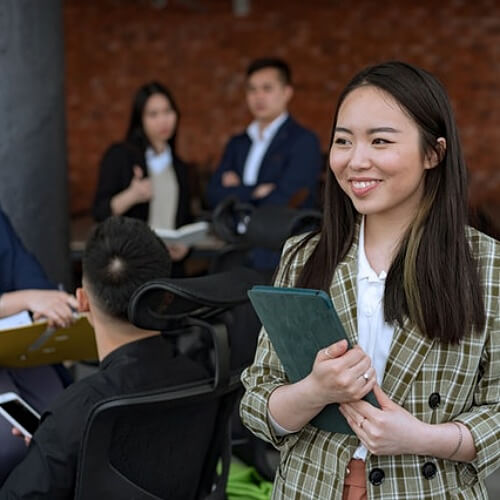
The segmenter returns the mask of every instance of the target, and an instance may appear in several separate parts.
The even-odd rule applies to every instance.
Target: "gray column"
[[[69,283],[70,273],[68,243],[69,229],[64,107],[64,87],[62,12],[61,0],[0,0],[0,202],[25,244],[39,259],[50,278],[56,282]]]

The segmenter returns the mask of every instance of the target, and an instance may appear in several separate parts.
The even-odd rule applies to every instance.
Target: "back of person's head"
[[[289,66],[284,60],[277,58],[270,58],[260,58],[255,60],[251,62],[247,69],[246,75],[248,79],[255,73],[261,70],[266,69],[275,69],[278,73],[279,78],[284,85],[292,85],[292,78],[291,71]]]
[[[127,310],[129,301],[134,291],[141,285],[150,280],[160,278],[169,278],[171,269],[171,258],[165,245],[143,221],[120,216],[113,216],[98,225],[95,229],[87,242],[82,261],[84,286],[98,308],[105,314],[116,319],[127,321]]]
[[[168,100],[172,109],[177,115],[176,129],[173,135],[167,142],[173,151],[175,150],[176,131],[179,123],[180,117],[179,109],[170,90],[160,83],[156,81],[152,81],[141,86],[137,91],[133,99],[131,112],[128,129],[125,137],[126,141],[138,147],[141,151],[145,151],[148,146],[150,146],[150,142],[145,132],[143,122],[145,107],[147,102],[150,97],[157,94],[162,95]]]

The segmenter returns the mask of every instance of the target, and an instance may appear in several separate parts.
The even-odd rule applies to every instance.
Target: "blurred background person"
[[[124,215],[148,222],[151,227],[173,229],[191,222],[189,185],[186,165],[175,153],[175,139],[180,115],[179,110],[170,91],[159,82],[150,82],[140,87],[134,97],[128,130],[124,141],[112,145],[105,153],[101,161],[97,187],[93,205],[93,217],[99,222],[112,215]],[[180,262],[188,254],[188,247],[181,245],[168,245],[173,262]],[[173,275],[181,273],[180,266],[174,266]]]
[[[277,58],[263,58],[252,61],[247,70],[246,89],[246,101],[254,120],[243,132],[232,137],[228,143],[221,161],[207,188],[207,199],[212,208],[229,196],[234,196],[240,201],[260,205],[293,205],[297,208],[314,206],[317,202],[319,176],[322,164],[320,146],[317,136],[294,120],[287,110],[288,104],[293,95],[290,67],[286,62]]]
[[[277,58],[261,58],[253,61],[248,67],[246,75],[246,101],[254,120],[243,132],[232,137],[227,145],[220,164],[209,182],[206,195],[208,203],[213,208],[228,197],[234,197],[239,201],[258,206],[268,205],[298,208],[311,208],[317,205],[317,201],[322,163],[320,145],[316,134],[297,123],[287,111],[288,104],[293,95],[291,76],[291,70],[286,62]],[[251,253],[249,265],[258,270],[273,271],[279,261],[279,253],[265,248],[254,248]],[[244,232],[244,228],[238,227],[238,232]]]

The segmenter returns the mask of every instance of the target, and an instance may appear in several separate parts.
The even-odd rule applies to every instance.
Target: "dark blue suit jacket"
[[[30,253],[26,249],[17,235],[8,218],[4,212],[0,209],[0,293],[26,289],[53,289],[54,285],[48,280],[41,266],[35,257]]]
[[[259,172],[256,185],[267,183],[275,183],[276,187],[269,196],[259,200],[252,199],[251,195],[256,186],[242,186],[227,188],[222,186],[221,179],[223,174],[228,171],[235,171],[242,180],[245,162],[251,145],[251,140],[246,132],[232,137],[227,146],[220,164],[210,181],[207,191],[207,200],[210,206],[214,207],[221,201],[229,196],[236,196],[241,202],[248,202],[258,205],[287,205],[293,196],[303,188],[307,188],[309,194],[300,207],[313,207],[316,202],[320,172],[322,168],[321,154],[319,142],[315,134],[298,124],[292,117],[288,117],[279,129],[270,144],[263,158]]]

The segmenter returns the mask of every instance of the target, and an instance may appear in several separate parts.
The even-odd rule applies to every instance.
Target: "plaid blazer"
[[[429,456],[406,455],[394,456],[377,456],[368,454],[366,461],[368,499],[487,499],[483,479],[497,468],[500,462],[500,334],[499,307],[500,271],[500,243],[471,228],[467,228],[467,237],[480,267],[486,313],[486,325],[483,331],[467,336],[457,345],[443,345],[426,337],[407,319],[402,327],[396,326],[382,386],[389,397],[422,421],[433,424],[458,421],[466,425],[472,433],[477,451],[477,458],[472,463],[461,463]],[[346,467],[359,443],[358,437],[322,431],[308,424],[299,432],[278,438],[267,420],[267,406],[270,395],[275,388],[289,381],[264,329],[261,330],[254,363],[241,376],[246,390],[240,409],[243,422],[255,434],[280,449],[280,463],[274,482],[273,499],[341,500]],[[330,295],[351,343],[357,343],[356,283],[358,243],[357,236],[346,258],[337,266],[330,289]],[[286,276],[281,266],[276,281],[276,286],[292,286],[317,241],[316,236],[295,257]],[[378,487],[369,481],[370,472],[380,468],[386,476]],[[423,465],[431,462],[437,473],[430,480],[424,476]],[[432,409],[429,399],[433,393],[439,393],[441,401],[438,407]],[[294,237],[285,244],[284,255],[297,242],[299,237]]]

